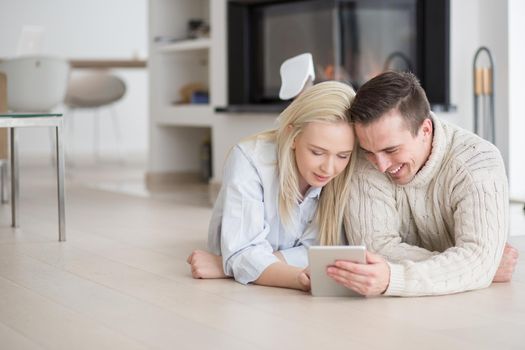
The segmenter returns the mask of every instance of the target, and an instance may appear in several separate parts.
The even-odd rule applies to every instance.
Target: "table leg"
[[[66,241],[65,215],[65,196],[64,181],[65,163],[64,158],[63,139],[62,134],[63,124],[61,120],[59,124],[56,128],[56,148],[57,170],[57,178],[58,200],[59,231],[59,241]]]
[[[18,157],[18,153],[16,135],[14,126],[10,130],[10,142],[11,164],[11,195],[12,223],[12,227],[18,227],[19,225],[18,217],[19,195],[19,178]]]
[[[1,180],[0,201],[3,205],[4,204],[8,203],[8,172],[8,161],[6,160],[2,160],[1,162],[0,160],[1,166],[0,164]]]

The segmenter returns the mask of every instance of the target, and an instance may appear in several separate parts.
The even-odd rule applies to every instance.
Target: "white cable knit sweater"
[[[500,262],[508,230],[508,184],[504,166],[500,153],[494,145],[467,131],[433,117],[434,131],[431,154],[426,163],[409,184],[396,186],[385,174],[379,173],[361,154],[353,177],[349,207],[351,221],[347,226],[347,238],[350,244],[365,244],[370,251],[381,254],[389,261],[391,270],[390,283],[384,295],[405,296],[436,295],[453,293],[487,287],[491,282]]]

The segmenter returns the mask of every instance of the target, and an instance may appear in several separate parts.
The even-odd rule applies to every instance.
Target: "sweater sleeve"
[[[480,181],[460,189],[454,213],[454,227],[455,245],[441,253],[423,261],[416,262],[408,260],[390,264],[391,270],[390,283],[385,295],[410,296],[448,294],[487,287],[491,282],[500,262],[507,234],[508,210],[508,188],[506,179]]]

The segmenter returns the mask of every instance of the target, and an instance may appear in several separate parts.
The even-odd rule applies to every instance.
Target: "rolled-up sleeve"
[[[283,250],[280,250],[280,252],[283,256],[287,264],[297,267],[304,268],[308,265],[308,248],[303,245]]]
[[[223,205],[223,213],[221,221],[221,249],[224,270],[226,274],[234,277],[236,281],[245,284],[255,281],[268,266],[279,260],[273,253],[273,249],[267,238],[270,229],[268,224],[265,220],[265,215],[263,191],[261,179],[255,167],[239,148],[234,147],[225,166],[223,189],[221,189],[220,199]]]

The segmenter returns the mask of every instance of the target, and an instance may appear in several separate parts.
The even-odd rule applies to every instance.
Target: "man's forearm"
[[[384,295],[401,296],[414,296],[450,294],[487,287],[491,282],[501,257],[502,243],[497,243],[495,247],[483,247],[474,250],[466,248],[454,247],[425,261],[416,262],[404,261],[397,264],[390,264],[390,284]],[[474,252],[483,252],[478,255]]]

